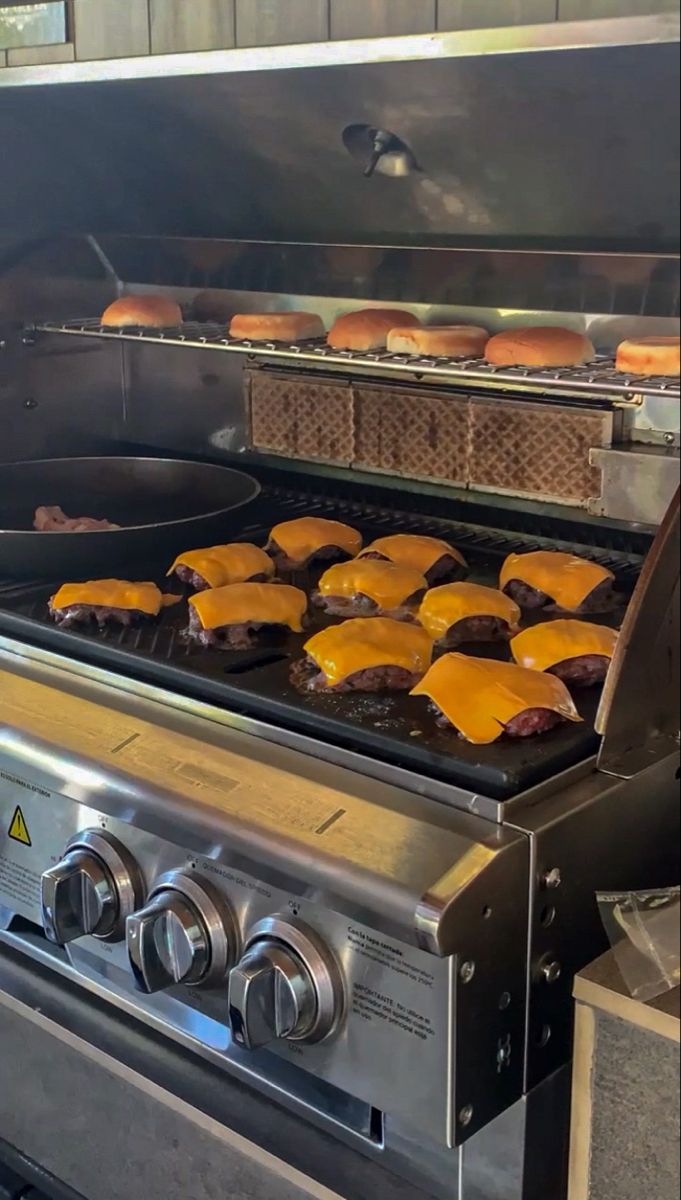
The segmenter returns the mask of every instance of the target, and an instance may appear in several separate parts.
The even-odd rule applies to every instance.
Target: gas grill
[[[115,1185],[154,1200],[208,1200],[247,1176],[253,1200],[329,1196],[361,1200],[564,1200],[572,1041],[572,977],[605,946],[594,893],[678,881],[679,379],[629,377],[616,371],[615,348],[625,336],[678,334],[677,182],[670,156],[678,24],[654,18],[645,23],[595,22],[586,27],[432,38],[334,48],[333,64],[301,49],[190,56],[159,63],[70,65],[70,86],[7,71],[22,88],[0,87],[0,128],[16,160],[0,208],[0,388],[1,454],[18,495],[0,496],[0,523],[25,539],[0,565],[0,1137],[86,1200],[114,1200]],[[107,630],[57,628],[47,601],[70,572],[55,569],[58,541],[34,543],[19,464],[57,458],[59,485],[83,458],[93,512],[116,522],[96,461],[114,460],[123,525],[144,522],[123,557],[90,573],[166,582],[174,524],[208,511],[211,537],[265,544],[273,524],[307,514],[347,522],[369,541],[397,531],[444,538],[465,554],[473,581],[493,585],[508,553],[563,549],[613,571],[619,607],[599,620],[623,630],[606,686],[575,697],[583,720],[534,738],[476,747],[437,727],[424,702],[403,694],[299,695],[288,676],[306,638],[280,636],[249,650],[209,652],[186,642],[186,605],[166,609],[156,625]],[[427,323],[565,325],[590,335],[596,359],[576,369],[494,368],[482,361],[332,351],[324,342],[250,343],[228,337],[232,313],[310,309],[328,325],[349,308],[377,305],[406,308]],[[347,152],[359,117],[386,128],[422,167],[403,178],[367,177]],[[167,292],[186,316],[177,330],[107,329],[98,315],[122,292]],[[222,508],[174,487],[178,459],[190,479],[209,465],[243,473]],[[118,458],[161,473],[138,511]],[[574,133],[557,155],[555,138],[577,79]],[[36,1061],[52,1117],[45,1122],[30,1072]],[[311,591],[319,574],[304,570],[291,581]],[[529,130],[518,154],[513,130]],[[505,646],[474,651],[507,658]]]

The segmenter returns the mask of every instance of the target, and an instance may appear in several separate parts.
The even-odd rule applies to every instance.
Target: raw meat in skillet
[[[52,507],[44,506],[36,510],[34,521],[34,527],[36,531],[43,532],[75,533],[109,531],[117,530],[121,527],[105,520],[99,520],[87,517],[69,518],[59,506]]]

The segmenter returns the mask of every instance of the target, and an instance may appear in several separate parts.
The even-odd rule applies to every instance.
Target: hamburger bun
[[[458,357],[481,357],[489,340],[489,332],[482,327],[461,325],[435,326],[416,328],[395,328],[388,334],[387,345],[388,351],[399,354]]]
[[[229,326],[230,337],[241,340],[284,342],[293,342],[323,337],[325,330],[321,317],[315,313],[289,311],[254,314],[235,314]]]
[[[389,332],[398,327],[403,329],[421,326],[418,318],[411,313],[392,309],[368,309],[349,313],[337,319],[327,338],[330,347],[337,350],[348,350],[362,352],[385,349]]]
[[[629,375],[679,377],[681,373],[681,339],[677,337],[651,337],[627,339],[618,348],[616,359],[616,369]]]
[[[496,335],[486,344],[485,357],[488,363],[497,366],[520,366],[534,368],[568,367],[582,365],[595,358],[595,347],[585,335],[565,328],[548,326],[509,329]]]
[[[175,327],[182,324],[183,316],[179,305],[172,298],[160,295],[130,295],[118,299],[106,309],[101,319],[101,325],[113,328],[122,328],[134,326],[153,328],[166,328]]]

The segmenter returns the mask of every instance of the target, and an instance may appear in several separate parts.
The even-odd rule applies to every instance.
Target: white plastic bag
[[[681,891],[678,887],[641,892],[599,893],[597,897],[600,911],[618,966],[632,996],[644,1002],[650,1001],[681,985],[681,960],[680,947],[681,921]]]

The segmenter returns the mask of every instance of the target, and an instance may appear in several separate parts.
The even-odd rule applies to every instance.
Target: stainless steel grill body
[[[409,776],[380,784],[339,766],[303,756],[313,745],[299,738],[297,750],[274,744],[264,726],[118,679],[113,690],[89,668],[82,671],[5,641],[0,706],[0,816],[9,833],[19,807],[30,844],[4,834],[0,859],[3,941],[45,962],[51,954],[37,933],[44,921],[39,878],[90,831],[126,851],[137,866],[147,898],[172,871],[190,875],[198,888],[215,888],[235,917],[228,954],[233,962],[263,920],[276,915],[283,945],[291,939],[290,927],[313,929],[336,964],[334,1032],[319,1045],[294,1042],[250,1054],[234,1044],[225,977],[200,987],[174,986],[146,995],[134,986],[131,945],[92,937],[70,941],[58,968],[232,1075],[269,1090],[389,1169],[405,1171],[426,1190],[451,1200],[467,1195],[451,1176],[476,1150],[455,1150],[478,1135],[493,1156],[495,1123],[560,1066],[569,1036],[569,976],[599,939],[580,864],[584,833],[588,828],[595,879],[621,882],[646,863],[646,877],[661,881],[674,866],[652,829],[671,820],[673,763],[668,759],[630,784],[608,780],[587,764],[536,801],[514,801],[500,826],[417,797]],[[429,1168],[420,1153],[406,1167],[400,1147],[404,1141],[433,1149]],[[608,827],[615,814],[631,840],[615,846]],[[553,892],[547,882],[551,871],[558,872],[562,887]],[[215,949],[225,935],[212,931]],[[654,798],[642,806],[642,790]]]

